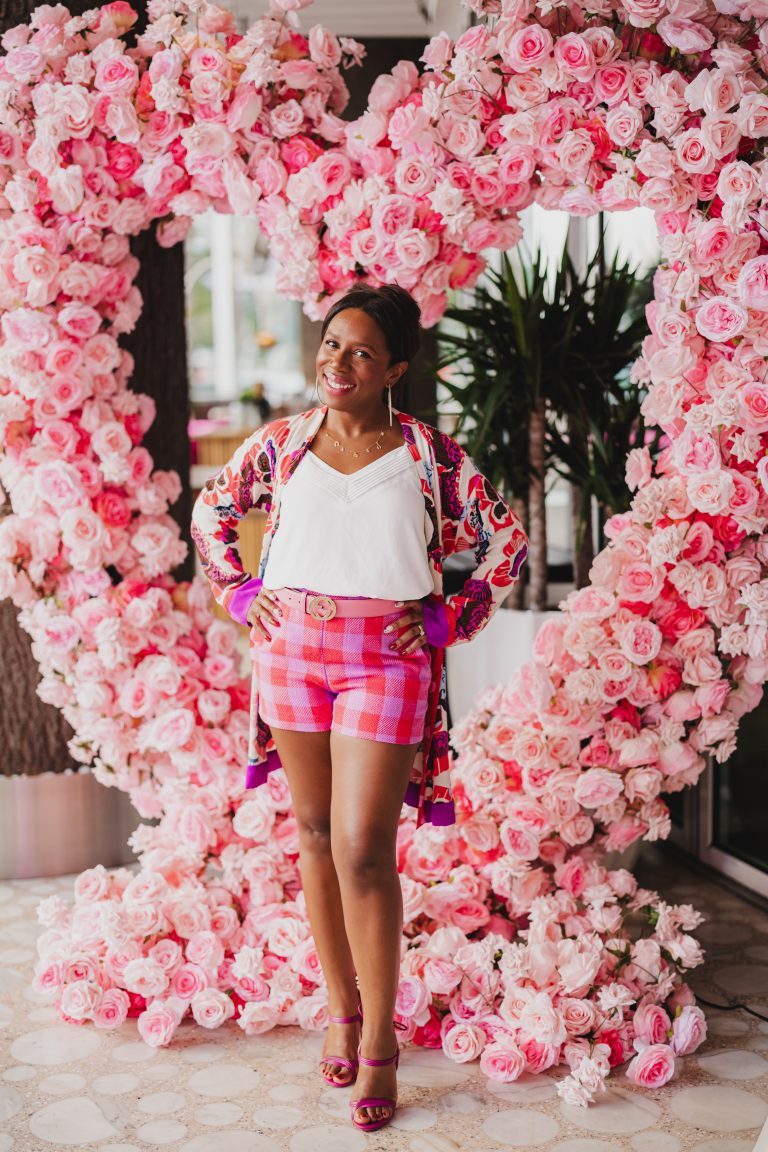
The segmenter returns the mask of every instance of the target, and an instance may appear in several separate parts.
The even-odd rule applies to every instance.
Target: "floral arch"
[[[179,492],[178,476],[158,470],[140,440],[154,417],[151,401],[128,388],[133,363],[116,341],[142,310],[127,238],[156,222],[162,243],[174,244],[203,209],[256,214],[281,265],[281,287],[316,317],[358,277],[397,281],[415,291],[428,325],[439,320],[449,288],[473,284],[483,267],[482,250],[517,243],[520,210],[533,201],[579,214],[644,204],[656,212],[663,255],[648,316],[651,330],[634,373],[651,385],[644,412],[669,438],[655,470],[644,447],[629,454],[632,510],[609,521],[610,544],[595,561],[592,586],[574,594],[538,637],[534,661],[457,724],[460,822],[446,833],[402,821],[400,847],[406,923],[398,1010],[410,1039],[480,1063],[497,1080],[567,1062],[561,1094],[586,1104],[619,1064],[637,1084],[663,1084],[706,1029],[683,978],[700,960],[694,909],[672,906],[599,860],[606,850],[668,834],[668,813],[658,794],[695,783],[708,755],[729,756],[740,716],[758,703],[767,673],[768,385],[764,384],[768,309],[766,43],[762,0],[540,0],[470,0],[480,20],[455,43],[440,34],[424,50],[425,73],[404,62],[374,83],[366,113],[352,124],[340,119],[347,94],[340,70],[359,57],[358,45],[317,27],[300,35],[291,12],[307,0],[272,0],[272,12],[240,36],[229,13],[201,0],[149,0],[150,26],[127,48],[135,13],[121,0],[74,19],[62,5],[38,7],[29,23],[5,33],[0,61],[0,477],[9,505],[0,524],[0,596],[13,598],[42,669],[40,696],[60,707],[75,730],[70,752],[159,823],[139,829],[140,872],[89,870],[75,884],[75,903],[44,899],[37,986],[51,990],[62,1017],[112,1029],[131,1015],[148,1044],[167,1044],[184,1015],[213,1028],[232,1018],[249,1034],[283,1023],[322,1028],[327,1006],[298,884],[296,827],[279,773],[255,797],[242,791],[248,696],[236,654],[236,628],[213,618],[204,582],[175,585],[168,574],[185,550],[167,510]]]

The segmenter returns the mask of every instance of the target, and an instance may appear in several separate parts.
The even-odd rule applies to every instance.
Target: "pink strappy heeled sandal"
[[[331,1055],[325,1055],[319,1061],[322,1076],[328,1084],[333,1087],[343,1088],[351,1085],[356,1081],[359,1063],[357,1058],[349,1059]],[[348,1069],[351,1073],[350,1077],[342,1081],[337,1080],[322,1070],[322,1065],[326,1063],[332,1063]],[[358,1011],[354,1015],[345,1017],[328,1016],[330,1022],[347,1024],[348,1023],[362,1022],[362,1014]]]
[[[364,1096],[357,1100],[350,1100],[349,1104],[352,1111],[352,1122],[356,1127],[365,1132],[374,1132],[386,1126],[395,1114],[397,1101],[388,1096]],[[367,1120],[362,1123],[354,1118],[358,1108],[391,1108],[391,1112],[381,1120]],[[361,1049],[357,1049],[358,1062],[373,1068],[382,1068],[389,1064],[394,1064],[395,1070],[400,1062],[400,1044],[394,1056],[388,1056],[387,1060],[366,1060],[365,1056],[359,1054]],[[405,1032],[406,1025],[397,1020],[393,1022],[398,1032]],[[360,1014],[364,1009],[360,1008]]]
[[[394,1116],[396,1108],[396,1100],[391,1098],[377,1097],[364,1097],[350,1102],[352,1123],[360,1130],[370,1132],[378,1130],[390,1123]],[[361,1108],[374,1108],[376,1107],[385,1107],[391,1110],[388,1115],[380,1119],[361,1122],[355,1119],[355,1112]],[[358,1049],[358,1057],[359,1063],[374,1067],[381,1067],[393,1064],[398,1067],[400,1053],[399,1049],[392,1057],[385,1059],[368,1059],[363,1057]]]

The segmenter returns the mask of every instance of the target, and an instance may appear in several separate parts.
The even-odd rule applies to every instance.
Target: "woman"
[[[258,786],[276,766],[285,770],[299,827],[301,873],[309,917],[328,989],[330,1024],[320,1069],[331,1086],[358,1085],[352,1123],[368,1132],[384,1126],[394,1116],[398,1049],[393,1027],[403,922],[402,899],[396,864],[396,836],[403,800],[417,807],[419,823],[453,824],[445,714],[444,646],[470,639],[488,620],[520,572],[527,540],[516,517],[454,439],[391,407],[391,392],[419,347],[419,307],[407,292],[395,286],[357,286],[337,301],[326,315],[316,362],[318,407],[258,428],[200,494],[193,515],[193,534],[215,596],[237,621],[250,624],[253,669],[248,786]],[[269,508],[258,578],[244,573],[236,548],[237,522],[250,508]],[[442,597],[442,560],[447,554],[474,547],[477,567],[458,595]]]

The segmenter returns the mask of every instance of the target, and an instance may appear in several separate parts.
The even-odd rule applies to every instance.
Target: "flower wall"
[[[656,212],[663,254],[637,377],[650,385],[644,414],[668,439],[655,471],[644,448],[627,461],[633,508],[609,521],[610,544],[594,563],[591,587],[572,594],[539,635],[533,661],[456,725],[459,823],[446,831],[402,821],[399,848],[406,917],[398,1010],[407,1038],[480,1065],[497,1080],[566,1063],[560,1094],[577,1104],[591,1101],[618,1064],[636,1084],[662,1085],[706,1031],[684,977],[702,958],[693,935],[699,915],[640,888],[630,873],[601,865],[603,852],[669,833],[662,794],[695,783],[709,753],[723,761],[733,749],[739,718],[758,702],[768,670],[766,557],[768,410],[768,246],[765,242],[766,28],[753,4],[736,0],[598,0],[561,6],[524,0],[472,0],[481,21],[454,43],[441,34],[425,48],[423,74],[405,62],[374,83],[365,115],[345,124],[343,69],[361,57],[359,45],[317,27],[299,34],[292,12],[303,0],[273,0],[273,12],[240,36],[229,13],[199,0],[149,0],[150,27],[127,48],[135,13],[120,0],[79,17],[48,5],[4,36],[0,76],[0,480],[6,499],[0,524],[0,594],[16,603],[41,667],[40,696],[60,707],[75,730],[71,753],[158,823],[135,833],[141,871],[92,869],[76,880],[74,901],[42,900],[37,986],[51,991],[62,1018],[114,1029],[131,1015],[147,1044],[166,1045],[185,1016],[211,1028],[232,1019],[249,1034],[283,1023],[318,1029],[327,1021],[326,995],[299,888],[297,828],[281,773],[254,794],[242,791],[249,699],[233,626],[213,618],[204,582],[176,585],[168,574],[185,552],[167,509],[179,492],[178,476],[158,469],[140,442],[154,415],[150,400],[129,388],[132,360],[117,344],[142,311],[128,238],[155,223],[162,243],[176,243],[203,209],[257,215],[281,267],[281,287],[316,317],[359,276],[412,288],[430,325],[443,313],[448,289],[475,283],[487,248],[511,248],[520,237],[519,211],[531,202],[580,214],[645,205]]]

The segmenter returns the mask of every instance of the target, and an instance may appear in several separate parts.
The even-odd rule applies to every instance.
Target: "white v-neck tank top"
[[[302,588],[330,595],[401,599],[419,599],[434,590],[427,552],[431,529],[420,484],[417,464],[404,444],[347,476],[307,450],[282,492],[279,527],[272,540],[263,581],[266,588]]]

